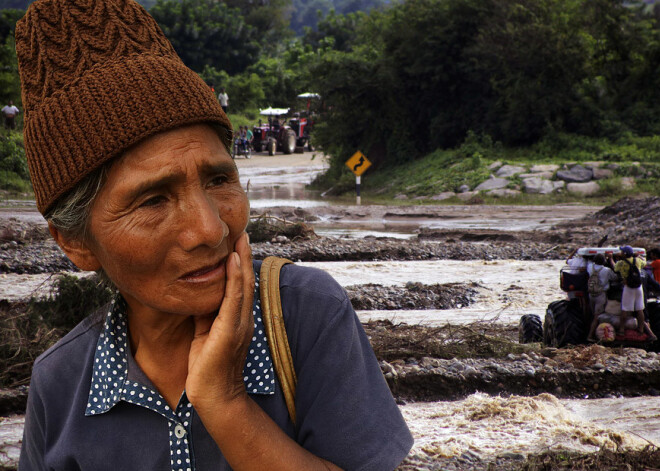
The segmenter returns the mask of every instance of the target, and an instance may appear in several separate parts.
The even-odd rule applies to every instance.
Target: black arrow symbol
[[[364,156],[361,156],[359,162],[353,167],[353,171],[355,171],[361,166],[364,164],[365,160]]]

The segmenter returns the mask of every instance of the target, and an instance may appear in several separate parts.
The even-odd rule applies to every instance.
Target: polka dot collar
[[[97,343],[94,360],[89,396],[85,414],[87,416],[103,413],[108,411],[121,400],[144,406],[172,419],[174,412],[165,402],[158,392],[149,384],[141,384],[132,379],[145,375],[129,375],[129,365],[138,368],[134,361],[129,361],[130,349],[128,343],[128,329],[126,317],[126,304],[118,293],[110,304],[103,330]],[[254,332],[243,370],[244,383],[248,394],[274,394],[275,380],[274,372],[261,312],[258,273],[255,273],[255,286],[253,310],[254,320]],[[181,400],[187,403],[184,392]]]

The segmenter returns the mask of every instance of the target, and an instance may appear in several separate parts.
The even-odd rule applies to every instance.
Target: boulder
[[[619,165],[615,163],[611,163],[606,165],[606,168],[613,170],[616,170],[620,168],[620,165]]]
[[[433,196],[429,199],[439,201],[448,199],[453,197],[457,194],[453,192],[443,192],[439,194]]]
[[[595,169],[602,167],[605,163],[604,161],[587,161],[589,162],[584,162],[583,165],[588,168]]]
[[[549,194],[553,192],[555,188],[553,184],[550,180],[544,179],[537,177],[531,177],[523,180],[523,188],[526,193],[535,194]]]
[[[555,164],[536,164],[538,165],[533,165],[530,169],[531,172],[535,173],[546,172],[550,172],[554,173],[555,172],[559,169],[559,165]]]
[[[588,196],[596,194],[600,189],[599,184],[593,181],[582,183],[568,183],[567,188],[568,192],[584,196]]]
[[[492,163],[488,166],[489,171],[490,170],[493,171],[501,167],[502,166],[502,162],[500,161],[496,161]]]
[[[610,178],[614,176],[614,172],[612,170],[603,168],[594,168],[593,171],[593,179],[598,180],[603,179]]]
[[[469,186],[465,184],[464,184],[460,186],[457,191],[458,193],[462,193],[469,192],[470,190]]]
[[[550,179],[554,176],[554,172],[546,171],[548,172],[529,173],[519,174],[518,176],[522,179],[531,178],[536,177],[546,179]]]
[[[468,192],[458,193],[456,196],[463,201],[467,201],[471,199],[473,197],[479,193],[476,191],[466,191]]]
[[[553,189],[553,191],[557,191],[556,192],[565,188],[566,184],[566,182],[562,181],[552,181]]]
[[[521,191],[517,190],[509,189],[505,188],[503,189],[496,189],[488,191],[487,194],[493,196],[500,197],[517,196],[521,194]]]
[[[509,177],[521,173],[526,172],[525,168],[520,166],[504,165],[498,169],[496,173],[495,173],[497,177]]]
[[[394,197],[395,200],[407,200],[408,198],[408,196],[404,194],[399,194]]]
[[[474,191],[484,191],[505,188],[510,183],[508,179],[503,178],[499,178],[493,177],[483,182],[476,187]]]
[[[562,180],[568,183],[583,183],[591,181],[593,177],[593,170],[585,168],[580,165],[575,165],[569,170],[563,170],[557,171],[556,175],[557,179]]]

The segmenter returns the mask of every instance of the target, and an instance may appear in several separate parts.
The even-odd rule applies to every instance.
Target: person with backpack
[[[644,319],[644,295],[642,285],[641,271],[643,270],[646,264],[645,257],[635,255],[633,249],[630,245],[620,246],[621,258],[614,267],[614,271],[619,274],[624,284],[621,303],[622,314],[618,332],[620,335],[624,335],[627,318],[634,313],[638,323],[638,330],[641,335],[646,331],[652,341],[657,339]]]
[[[589,275],[588,284],[589,303],[593,317],[588,337],[588,341],[596,342],[595,333],[598,323],[598,317],[605,311],[605,307],[607,303],[607,292],[610,286],[610,282],[618,280],[618,276],[613,270],[606,266],[606,260],[603,254],[597,254],[594,258],[592,263],[588,264],[587,271]]]

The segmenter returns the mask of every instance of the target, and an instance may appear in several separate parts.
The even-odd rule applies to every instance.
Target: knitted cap
[[[148,136],[185,125],[204,122],[214,125],[227,148],[231,148],[231,125],[212,91],[199,76],[183,64],[153,18],[134,0],[36,0],[17,24],[15,35],[24,110],[24,135],[26,154],[38,209],[43,214],[63,195],[94,170]]]

